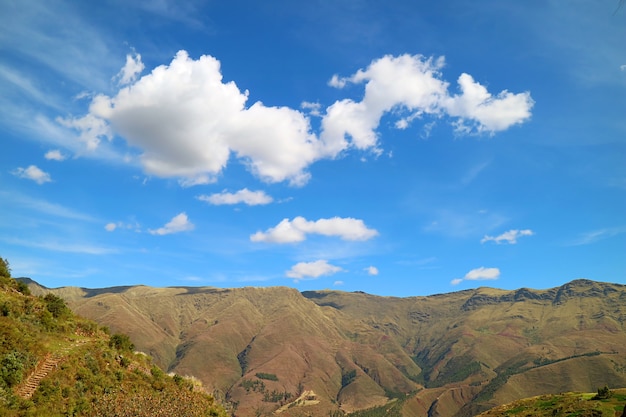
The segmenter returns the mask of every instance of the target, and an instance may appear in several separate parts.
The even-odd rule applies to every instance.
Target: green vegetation
[[[240,386],[244,388],[247,392],[251,392],[249,391],[264,393],[265,391],[265,385],[263,381],[256,379],[258,380],[252,380],[244,379],[240,384]]]
[[[350,370],[350,371],[342,373],[342,379],[341,384],[342,388],[343,388],[350,384],[356,377],[356,369],[355,369]]]
[[[5,259],[0,257],[0,278],[11,278],[9,262]]]
[[[613,417],[624,411],[624,401],[626,397],[626,389],[612,391],[607,386],[598,389],[598,394],[574,393],[567,393],[555,395],[546,395],[520,400],[513,403],[497,407],[480,414],[480,417],[496,417],[517,416],[522,417],[526,416],[547,417],[575,416],[582,417]]]
[[[435,381],[431,382],[428,387],[440,387],[449,383],[462,381],[474,374],[480,372],[481,368],[480,362],[472,361],[470,357],[463,356],[454,357],[448,361],[443,369],[439,374]]]
[[[605,385],[604,387],[600,388],[598,388],[597,393],[593,398],[595,400],[602,400],[611,398],[612,394],[608,386]]]
[[[403,417],[402,410],[404,403],[404,399],[398,399],[385,405],[364,410],[357,411],[349,414],[349,417]]]
[[[576,358],[597,356],[601,354],[611,354],[614,352],[606,352],[595,351],[556,359],[538,358],[534,359],[532,366],[527,365],[527,360],[521,360],[509,365],[494,369],[496,370],[497,376],[491,380],[475,399],[476,401],[481,402],[486,401],[492,398],[494,393],[505,384],[512,375],[518,374],[533,369],[552,364]]]
[[[135,348],[133,343],[132,343],[127,335],[116,333],[110,337],[109,346],[121,352],[132,352]]]
[[[268,402],[280,403],[284,403],[288,401],[292,396],[292,394],[286,391],[282,392],[275,390],[271,391],[273,392],[265,392],[264,395],[263,401]]]
[[[57,319],[61,317],[70,316],[71,312],[64,302],[64,300],[50,293],[49,293],[43,297],[43,301],[47,304],[46,305],[47,310],[51,313],[53,317]]]
[[[268,373],[256,373],[255,376],[260,379],[263,379],[273,381],[278,381],[278,377],[274,374]]]
[[[62,299],[52,294],[39,297],[29,295],[28,287],[12,279],[7,261],[0,257],[0,416],[152,416],[157,415],[180,416],[226,416],[224,409],[216,403],[212,397],[196,391],[192,382],[179,376],[174,378],[168,376],[147,357],[132,352],[133,346],[128,336],[119,334],[111,336],[96,324],[73,314]]]

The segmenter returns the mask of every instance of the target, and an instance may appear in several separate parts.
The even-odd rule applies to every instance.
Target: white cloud
[[[141,55],[137,53],[132,54],[127,54],[126,58],[126,62],[124,66],[121,70],[116,77],[119,81],[119,85],[124,85],[132,83],[136,80],[138,75],[142,72],[145,67],[141,59]]]
[[[28,179],[34,181],[38,184],[41,185],[47,182],[52,182],[50,175],[34,165],[30,165],[29,167],[25,168],[19,167],[10,172],[14,175],[21,178]]]
[[[60,241],[53,239],[46,240],[42,239],[37,240],[31,239],[24,239],[10,238],[3,237],[2,240],[11,244],[57,252],[70,253],[76,253],[94,255],[105,255],[119,252],[119,249],[114,248],[95,246],[87,242],[76,243],[71,241]]]
[[[489,268],[482,267],[471,270],[462,278],[457,278],[452,280],[451,283],[453,285],[457,285],[464,280],[495,280],[499,278],[500,274],[499,268]]]
[[[312,262],[300,262],[293,266],[290,270],[285,273],[287,277],[298,279],[315,278],[322,276],[328,276],[344,270],[341,268],[330,264],[325,260],[319,260]]]
[[[626,71],[626,64],[622,64],[624,65],[620,65],[620,70],[622,71]]]
[[[320,136],[329,155],[335,155],[350,145],[360,149],[376,148],[378,139],[376,130],[382,116],[389,112],[410,114],[399,119],[396,123],[397,128],[406,129],[413,120],[425,114],[447,115],[458,119],[454,124],[461,133],[483,132],[492,133],[506,129],[515,124],[521,123],[529,118],[533,102],[528,92],[517,94],[503,91],[494,97],[468,74],[462,74],[458,80],[461,91],[460,95],[451,96],[448,92],[448,83],[441,79],[440,71],[444,64],[444,58],[432,59],[417,55],[413,56],[405,54],[397,57],[387,56],[373,61],[367,69],[357,71],[353,76],[346,78],[333,77],[328,84],[341,89],[348,83],[365,83],[365,95],[360,103],[349,99],[339,100],[328,108],[322,124],[323,130]]]
[[[315,116],[321,116],[321,104],[316,102],[311,102],[303,101],[301,104],[301,108],[309,112],[310,115]]]
[[[334,74],[328,82],[328,85],[332,87],[340,89],[344,88],[348,81],[344,78],[340,78],[337,74]]]
[[[379,274],[379,269],[373,266],[368,266],[370,267],[365,268],[365,270],[369,275],[373,275],[374,276]]]
[[[366,226],[363,221],[359,219],[334,217],[329,219],[320,219],[316,221],[309,221],[302,217],[298,216],[291,221],[288,219],[283,219],[276,227],[268,229],[265,233],[260,231],[250,236],[250,240],[254,242],[289,243],[300,242],[305,240],[307,234],[320,234],[326,236],[337,236],[344,240],[367,240],[378,235],[377,231]]]
[[[272,202],[273,198],[262,191],[251,191],[245,188],[234,193],[223,192],[209,195],[201,195],[197,197],[200,200],[213,205],[233,205],[241,203],[249,205],[264,205]]]
[[[254,174],[269,182],[289,181],[295,185],[302,185],[308,178],[305,168],[317,159],[316,138],[310,131],[309,120],[301,112],[285,107],[267,107],[258,101],[246,109],[247,92],[242,93],[234,82],[223,83],[219,60],[209,56],[203,56],[196,60],[191,59],[185,51],[180,51],[169,65],[161,65],[131,85],[123,88],[113,97],[102,95],[96,96],[91,103],[89,115],[103,122],[127,141],[129,145],[142,149],[141,161],[146,172],[163,177],[180,177],[189,179],[213,177],[222,171],[232,154],[239,158]],[[87,119],[83,123],[94,132],[99,125]],[[85,131],[78,124],[82,118],[73,120],[76,128]]]
[[[177,215],[169,222],[162,227],[155,230],[150,229],[149,232],[154,235],[164,235],[176,233],[193,230],[195,227],[189,220],[186,214],[184,212]]]
[[[50,150],[44,155],[45,159],[50,160],[60,161],[64,161],[67,157],[59,150]]]
[[[602,240],[626,233],[626,226],[620,226],[618,227],[606,228],[592,231],[584,233],[578,238],[568,243],[567,246],[577,246],[591,244],[596,242]]]
[[[338,280],[334,282],[333,285],[336,286],[340,286],[344,285],[344,281]]]
[[[485,235],[481,240],[481,244],[489,241],[493,241],[498,244],[503,243],[516,244],[519,237],[526,236],[530,236],[535,235],[533,231],[529,229],[519,230],[514,229],[507,231],[498,236],[493,236]]]
[[[470,211],[464,212],[447,209],[436,210],[435,219],[429,224],[424,227],[424,231],[431,232],[441,233],[445,235],[458,238],[459,237],[464,238],[484,233],[484,231],[499,228],[509,220],[498,213],[492,213],[484,211]]]
[[[84,221],[93,222],[98,220],[89,215],[76,211],[70,208],[53,203],[45,200],[35,199],[28,196],[16,193],[7,193],[0,190],[0,201],[4,201],[13,203],[28,210],[32,210],[44,215],[58,217],[80,221]],[[43,216],[36,216],[37,218],[41,218]]]
[[[344,78],[334,76],[329,84],[342,89],[347,83],[365,83],[365,95],[360,103],[349,99],[339,100],[329,107],[323,120],[321,138],[329,155],[334,155],[349,146],[347,139],[350,138],[350,145],[360,149],[377,148],[378,137],[375,131],[383,114],[395,109],[404,109],[412,114],[433,113],[439,112],[437,104],[446,93],[447,83],[439,79],[439,70],[443,65],[444,59],[426,59],[420,55],[412,56],[404,54],[398,57],[388,55],[372,62],[367,69],[358,71],[350,77]]]
[[[109,232],[116,231],[114,230],[120,229],[133,230],[137,232],[141,232],[140,226],[138,223],[110,222],[105,225],[105,230]]]
[[[377,129],[382,115],[391,112],[399,117],[398,128],[407,128],[411,122],[425,114],[448,115],[458,119],[455,126],[461,130],[493,133],[529,119],[532,102],[528,93],[514,94],[504,91],[494,97],[468,74],[460,76],[461,95],[449,96],[447,82],[441,78],[440,71],[444,64],[444,58],[425,58],[419,55],[384,56],[349,77],[333,76],[329,85],[340,88],[349,83],[364,84],[364,95],[361,101],[346,99],[337,101],[322,112],[320,103],[302,102],[302,111],[284,107],[268,107],[259,101],[247,106],[248,92],[242,92],[234,82],[223,83],[219,60],[205,55],[195,61],[181,50],[168,65],[162,65],[136,80],[143,66],[139,54],[129,55],[125,66],[118,75],[121,83],[130,83],[111,96],[97,94],[92,100],[88,115],[58,120],[62,125],[78,130],[82,140],[91,151],[99,147],[102,137],[111,140],[114,134],[121,136],[131,146],[141,150],[140,160],[146,173],[164,177],[179,177],[183,186],[214,182],[233,156],[255,175],[268,182],[287,181],[296,186],[304,185],[311,176],[307,171],[311,164],[323,158],[335,158],[351,147],[380,154]],[[320,137],[312,129],[308,115],[322,115]]]
[[[102,119],[91,114],[88,114],[80,118],[57,118],[56,121],[62,126],[75,129],[79,131],[79,140],[84,143],[85,147],[90,151],[96,150],[100,144],[101,138],[105,138],[111,140],[113,136],[108,124]]]
[[[182,178],[178,181],[181,186],[185,188],[194,186],[199,185],[204,185],[211,184],[217,182],[217,177],[210,175],[200,175],[190,178]]]
[[[522,123],[530,118],[534,102],[528,92],[514,94],[504,90],[495,97],[488,92],[486,88],[474,80],[471,75],[463,73],[458,80],[461,94],[446,98],[440,103],[450,116],[460,118],[456,124],[457,130],[470,134],[474,130],[480,133],[484,132],[493,133],[507,129],[513,125]]]

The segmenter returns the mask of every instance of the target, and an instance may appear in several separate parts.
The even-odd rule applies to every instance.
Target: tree
[[[128,351],[133,351],[135,348],[128,335],[117,333],[112,335],[109,342],[109,346],[112,347],[121,352]]]
[[[612,393],[609,388],[608,385],[603,386],[605,387],[599,388],[598,387],[598,392],[596,396],[592,399],[600,400],[601,399],[607,399],[611,397]]]
[[[67,314],[71,311],[69,309],[66,305],[63,299],[49,292],[43,299],[46,303],[47,310],[52,314],[54,318],[58,318]]]
[[[0,257],[0,277],[6,278],[10,278],[11,277],[9,264],[8,260],[4,259],[5,258]]]

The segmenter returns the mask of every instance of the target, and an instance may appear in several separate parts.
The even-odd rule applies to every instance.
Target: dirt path
[[[43,360],[39,361],[34,370],[18,387],[16,390],[16,394],[23,399],[30,399],[38,387],[42,379],[46,377],[51,371],[56,369],[61,362],[65,359],[70,351],[76,347],[89,342],[89,339],[82,339],[69,344],[62,348],[57,352],[53,354],[47,354]]]

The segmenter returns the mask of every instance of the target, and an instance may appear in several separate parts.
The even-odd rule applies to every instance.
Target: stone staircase
[[[86,343],[90,340],[87,339],[81,339],[65,346],[53,354],[48,353],[44,358],[44,359],[38,362],[33,372],[27,377],[25,381],[17,387],[16,394],[23,399],[30,399],[38,387],[42,379],[46,377],[51,371],[55,370],[58,366],[67,356],[70,351],[76,347]]]

